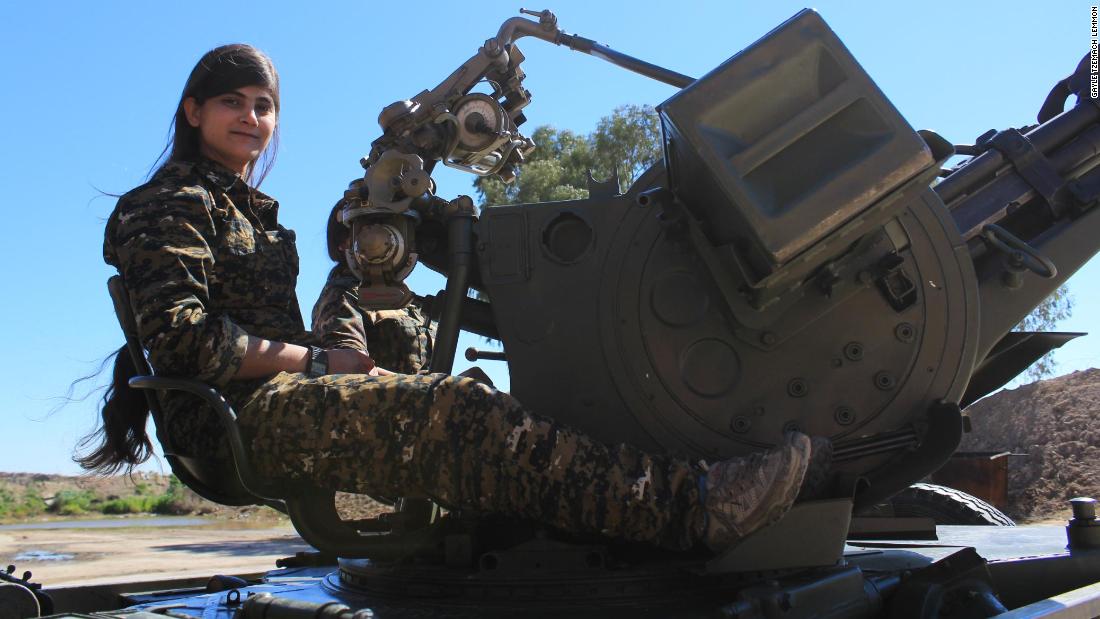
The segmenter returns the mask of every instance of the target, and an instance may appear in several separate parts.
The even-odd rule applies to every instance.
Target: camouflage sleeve
[[[212,200],[200,187],[184,187],[168,194],[157,192],[147,196],[135,196],[127,206],[120,205],[108,225],[106,242],[111,251],[107,259],[119,269],[130,295],[142,344],[148,352],[151,365],[160,373],[191,377],[223,388],[237,372],[247,349],[248,333],[224,314],[210,312],[209,280],[214,261],[210,243],[217,236],[211,214]]]
[[[312,312],[312,332],[319,345],[326,348],[346,348],[368,351],[362,311],[357,307],[359,280],[345,264],[341,263],[333,267]]]
[[[371,356],[382,367],[399,373],[414,374],[428,367],[435,336],[434,328],[425,325],[425,318],[419,307],[413,303],[404,308],[395,310],[379,310],[363,312],[367,340],[370,344]]]

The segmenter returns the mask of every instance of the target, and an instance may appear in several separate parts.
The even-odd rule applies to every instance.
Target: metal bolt
[[[843,352],[845,357],[852,361],[858,361],[863,359],[864,353],[864,348],[862,344],[858,342],[850,342],[844,346]]]
[[[775,344],[777,340],[777,336],[773,332],[765,331],[760,336],[760,341],[763,345],[767,346],[771,346]]]
[[[798,422],[790,421],[783,426],[783,432],[785,433],[796,432],[800,431],[800,426],[796,423]]]
[[[1088,497],[1078,497],[1070,500],[1074,520],[1078,520],[1091,521],[1096,519],[1097,511],[1096,500]]]
[[[1017,289],[1021,287],[1023,282],[1020,273],[1012,271],[1003,271],[1001,279],[1004,286],[1010,289]]]
[[[916,332],[915,328],[910,323],[902,322],[895,327],[895,335],[897,339],[903,342],[908,343],[914,339]]]
[[[834,420],[840,425],[850,425],[855,419],[855,414],[854,410],[846,406],[840,406],[834,412]]]
[[[745,433],[751,428],[752,422],[747,416],[735,416],[731,422],[731,430],[736,433]]]
[[[802,378],[792,378],[787,385],[787,391],[790,396],[798,398],[805,396],[809,390],[807,383]]]
[[[874,377],[874,382],[877,387],[882,390],[888,390],[893,389],[896,385],[896,379],[890,372],[884,371],[879,371]]]

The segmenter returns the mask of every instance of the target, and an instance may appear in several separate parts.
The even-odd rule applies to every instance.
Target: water
[[[75,555],[66,553],[58,553],[42,550],[27,550],[16,555],[12,561],[64,561],[73,559]]]
[[[57,521],[26,523],[0,525],[0,531],[29,530],[43,530],[85,528],[101,529],[106,528],[147,527],[165,527],[196,526],[210,523],[207,519],[192,517],[151,517],[149,518],[130,518],[91,520],[79,520]]]

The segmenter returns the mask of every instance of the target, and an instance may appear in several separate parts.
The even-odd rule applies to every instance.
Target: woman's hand
[[[248,349],[235,378],[240,379],[265,377],[273,375],[281,371],[292,372],[305,372],[309,353],[308,348],[297,345],[271,341],[249,335]],[[386,376],[394,373],[377,367],[374,361],[366,352],[356,349],[331,348],[326,350],[329,374],[366,374],[374,376]]]
[[[366,353],[360,350],[350,349],[327,349],[328,369],[328,374],[357,374],[384,375],[373,373],[377,369],[389,375],[389,372],[376,367],[374,360]]]

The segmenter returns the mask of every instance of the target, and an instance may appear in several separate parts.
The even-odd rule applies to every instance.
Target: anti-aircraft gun
[[[375,309],[408,302],[413,296],[400,281],[418,259],[448,276],[447,292],[432,299],[441,326],[432,370],[450,371],[460,327],[502,340],[514,394],[528,407],[602,438],[714,460],[771,446],[790,428],[829,437],[836,443],[844,491],[863,507],[883,499],[937,469],[958,445],[963,422],[958,408],[993,390],[1063,339],[1010,334],[1011,329],[1096,251],[1085,239],[1095,133],[1082,131],[1095,121],[1095,106],[1082,105],[1028,134],[1012,130],[985,137],[963,166],[940,170],[955,149],[936,133],[913,131],[831,31],[813,12],[799,15],[699,80],[649,65],[558,29],[553,14],[542,12],[538,23],[515,17],[440,86],[386,107],[379,119],[384,132],[363,162],[368,172],[347,191],[344,220],[353,229],[347,262],[362,278],[361,305]],[[510,181],[534,145],[518,131],[531,96],[522,86],[520,36],[531,36],[586,51],[683,89],[659,106],[666,158],[620,195],[617,180],[590,183],[588,200],[491,208],[477,215],[467,198],[449,202],[433,196],[430,174],[436,163]],[[490,304],[466,298],[470,286],[486,294]],[[484,81],[493,87],[489,94],[470,91]]]
[[[986,135],[975,145],[957,148],[933,132],[912,130],[816,12],[803,11],[708,74],[695,80],[560,30],[552,12],[508,20],[479,51],[436,87],[387,107],[378,118],[384,132],[363,161],[366,172],[346,192],[342,219],[352,230],[347,262],[362,280],[360,303],[367,308],[399,307],[416,297],[402,281],[418,261],[447,275],[446,291],[421,299],[439,323],[431,370],[450,372],[462,328],[502,341],[514,395],[530,409],[580,428],[599,439],[714,459],[766,449],[792,428],[834,440],[836,473],[828,499],[799,504],[777,524],[750,536],[721,556],[674,554],[535,530],[527,525],[447,515],[408,498],[390,533],[343,542],[316,528],[301,531],[312,544],[343,557],[337,571],[317,557],[291,559],[264,584],[236,583],[238,590],[256,596],[176,593],[176,614],[230,617],[350,617],[361,608],[389,617],[431,612],[476,616],[535,608],[557,617],[566,612],[748,617],[932,617],[948,611],[965,616],[1100,616],[1100,526],[1093,501],[1078,499],[1066,537],[1017,538],[1011,555],[971,530],[941,532],[941,546],[908,542],[844,547],[852,512],[879,502],[938,469],[957,447],[966,424],[960,408],[1004,384],[1032,361],[1065,341],[1065,336],[1010,332],[1012,328],[1100,248],[1100,105],[1087,94],[1089,63],[1053,91],[1035,127]],[[535,145],[519,131],[530,96],[523,84],[521,37],[532,37],[590,54],[681,88],[659,107],[665,157],[621,193],[618,179],[589,180],[589,199],[476,209],[470,199],[437,197],[431,175],[438,163],[483,176],[513,179]],[[130,602],[163,605],[166,597],[136,596]],[[954,153],[970,158],[945,169]],[[1079,104],[1061,111],[1071,91]]]

